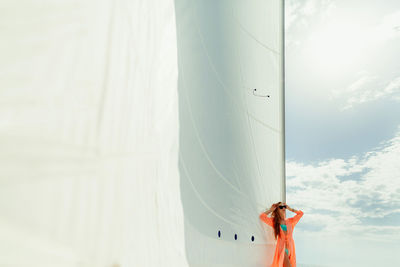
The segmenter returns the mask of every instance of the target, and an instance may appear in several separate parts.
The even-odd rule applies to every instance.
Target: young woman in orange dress
[[[294,227],[298,222],[303,215],[303,211],[293,209],[284,203],[279,202],[272,205],[269,210],[262,212],[259,216],[261,220],[274,229],[274,236],[277,241],[273,261],[271,267],[296,267],[296,261],[295,246],[294,241],[292,236]],[[286,218],[286,209],[296,213],[295,217]],[[272,217],[267,216],[272,213]]]

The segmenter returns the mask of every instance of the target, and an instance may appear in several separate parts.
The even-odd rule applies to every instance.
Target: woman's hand
[[[268,214],[272,212],[277,208],[278,204],[272,204],[269,210],[266,210],[265,213]]]
[[[275,210],[278,206],[280,204],[276,203],[274,204],[272,204],[270,208],[270,210],[271,212]]]
[[[289,205],[285,204],[287,208],[286,209],[290,210],[292,212],[296,212],[296,210],[292,209]]]

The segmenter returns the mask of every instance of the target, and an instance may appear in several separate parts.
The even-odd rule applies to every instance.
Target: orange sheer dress
[[[285,218],[287,229],[286,233],[280,228],[280,232],[277,238],[277,241],[273,261],[271,267],[282,267],[283,265],[285,249],[286,247],[289,251],[289,260],[291,263],[292,267],[296,267],[296,261],[295,246],[294,241],[292,236],[294,227],[303,215],[304,213],[300,210],[298,210],[295,216],[290,218]],[[263,212],[259,215],[260,219],[268,225],[273,227],[273,218],[269,217]]]

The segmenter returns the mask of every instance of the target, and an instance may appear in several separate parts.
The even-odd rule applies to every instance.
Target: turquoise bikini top
[[[282,230],[286,232],[287,230],[287,226],[283,224],[279,225],[281,226]]]

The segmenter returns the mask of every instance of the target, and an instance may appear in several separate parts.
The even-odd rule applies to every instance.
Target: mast
[[[282,68],[281,73],[282,74],[281,81],[282,91],[281,89],[282,95],[281,97],[282,99],[282,134],[282,184],[283,202],[286,202],[286,168],[285,161],[286,163],[285,156],[285,5],[285,1],[281,0],[282,10],[281,9],[282,15],[281,13],[282,18],[281,27],[282,27],[281,31],[282,35],[282,45],[281,49],[282,53],[281,60],[281,64]]]

